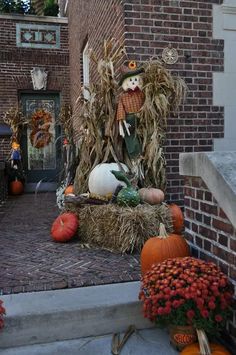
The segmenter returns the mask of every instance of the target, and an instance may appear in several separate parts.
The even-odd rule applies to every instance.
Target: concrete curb
[[[7,313],[5,321],[5,328],[0,334],[0,347],[3,348],[26,345],[54,342],[91,336],[95,336],[124,331],[129,325],[134,324],[138,330],[153,327],[152,323],[142,317],[141,302],[138,299],[138,295],[140,286],[139,282],[124,283],[87,287],[73,289],[16,294],[1,296]]]

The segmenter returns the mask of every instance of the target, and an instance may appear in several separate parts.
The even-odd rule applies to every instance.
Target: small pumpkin
[[[181,257],[190,256],[190,250],[188,245],[185,239],[181,236],[177,234],[167,234],[164,224],[160,223],[160,227],[159,236],[149,238],[145,243],[142,249],[141,254],[141,270],[143,274],[149,270],[150,270],[152,265],[163,261],[169,258]]]
[[[142,201],[151,204],[149,205],[153,205],[160,204],[164,199],[164,194],[162,190],[154,188],[142,188],[138,191]]]
[[[168,205],[170,212],[172,220],[174,233],[179,234],[181,234],[182,231],[184,226],[184,217],[181,209],[178,205],[174,204],[169,204],[171,205]]]
[[[194,343],[185,347],[181,352],[181,355],[231,355],[231,353],[227,351],[225,347],[219,344],[213,343],[209,343],[206,334],[203,330],[197,329],[198,341],[198,343]]]
[[[51,229],[51,235],[55,242],[66,242],[70,240],[76,234],[78,227],[79,224],[77,216],[73,213],[69,212],[68,213],[64,213],[58,216],[54,222],[53,223]]]
[[[125,164],[119,163],[121,164],[113,163],[101,163],[103,164],[98,164],[91,172],[89,175],[88,184],[89,190],[91,193],[104,196],[108,194],[113,194],[118,186],[119,185],[126,186],[124,182],[121,182],[117,180],[115,176],[111,173],[111,169],[112,170],[120,171],[120,165],[121,165],[125,172],[128,172],[128,168]]]
[[[123,187],[119,192],[116,199],[118,205],[123,206],[128,206],[133,207],[137,206],[140,202],[140,196],[138,192],[132,187],[130,182],[128,178],[121,172],[112,170],[111,172],[116,178],[118,180],[125,183],[127,187]]]
[[[73,185],[68,185],[70,186],[67,186],[64,192],[65,195],[72,194],[74,193],[74,189]]]
[[[11,182],[10,181],[9,191],[11,195],[18,195],[22,194],[24,190],[24,186],[22,182],[19,180],[17,179],[15,180]]]

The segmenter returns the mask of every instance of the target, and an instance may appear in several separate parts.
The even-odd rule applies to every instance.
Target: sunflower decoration
[[[48,145],[51,141],[52,137],[52,135],[49,131],[52,121],[52,117],[50,113],[42,109],[35,111],[31,118],[31,123],[32,131],[30,135],[30,140],[33,147],[38,148],[38,149],[43,148]]]
[[[135,70],[137,67],[137,63],[133,60],[129,62],[128,65],[129,69],[131,70]]]

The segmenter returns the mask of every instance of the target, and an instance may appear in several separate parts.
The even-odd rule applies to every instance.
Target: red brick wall
[[[124,42],[124,16],[123,7],[120,0],[92,0],[88,1],[80,0],[69,0],[69,31],[70,43],[71,95],[72,106],[75,107],[76,100],[81,92],[81,88],[82,82],[81,80],[82,68],[81,54],[87,39],[88,41],[89,48],[92,48],[98,58],[101,58],[104,40],[114,38],[118,40],[122,43]],[[90,78],[91,82],[96,83],[97,78],[96,71],[96,65],[91,61],[90,72]],[[75,129],[79,129],[76,125],[76,116],[75,119]]]
[[[213,139],[223,137],[224,124],[223,119],[223,108],[213,106],[212,71],[223,71],[223,52],[224,44],[222,40],[212,40],[212,27],[213,23],[212,12],[212,4],[221,4],[222,0],[191,0],[187,1],[177,0],[125,0],[125,43],[128,56],[137,60],[144,61],[152,57],[161,58],[162,50],[170,44],[178,51],[179,59],[176,64],[166,66],[173,72],[185,79],[189,89],[188,99],[181,109],[178,117],[169,117],[168,122],[168,130],[166,144],[167,171],[168,187],[167,199],[181,202],[183,198],[183,182],[179,175],[179,153],[184,152],[211,151],[213,146]]]
[[[213,39],[212,28],[213,24],[212,9],[214,4],[221,4],[223,0],[191,0],[187,1],[181,0],[95,0],[86,1],[80,0],[71,0],[69,10],[70,43],[71,53],[71,91],[72,103],[77,98],[81,84],[80,77],[80,54],[86,35],[89,40],[89,46],[94,48],[98,54],[101,50],[102,40],[114,36],[119,39],[125,37],[124,42],[128,58],[144,61],[152,57],[161,58],[162,50],[170,44],[178,50],[179,60],[175,65],[166,65],[173,73],[179,75],[185,79],[189,89],[188,97],[185,104],[180,110],[178,117],[171,116],[168,120],[168,129],[165,150],[167,162],[167,175],[168,183],[166,199],[183,203],[183,180],[179,175],[179,153],[186,152],[209,151],[213,149],[213,139],[223,137],[224,131],[224,108],[213,106],[213,71],[223,71],[224,55],[224,41]],[[91,80],[95,79],[93,66],[91,73]]]
[[[22,48],[16,47],[16,23],[23,23],[22,18],[17,16],[13,19],[4,18],[2,15],[0,18],[0,122],[4,113],[11,107],[17,106],[19,97],[21,90],[27,90],[33,93],[33,87],[30,72],[32,68],[37,66],[45,68],[48,72],[48,81],[47,90],[60,92],[61,102],[69,102],[69,62],[68,39],[68,28],[66,23],[60,24],[61,30],[61,49],[50,49]],[[40,22],[40,25],[47,25],[51,24],[47,22]],[[5,154],[1,151],[1,158],[5,158]],[[31,23],[36,24],[39,22],[31,22],[27,21],[26,23]],[[57,23],[52,23],[54,26]]]
[[[186,224],[185,235],[187,239],[192,247],[193,255],[202,259],[212,261],[220,267],[224,273],[228,275],[235,286],[235,292],[236,290],[236,230],[231,223],[214,198],[201,178],[191,177],[186,177],[184,190],[185,196],[184,200],[185,208],[185,222]],[[235,313],[235,319],[228,323],[229,331],[236,341],[236,311]]]

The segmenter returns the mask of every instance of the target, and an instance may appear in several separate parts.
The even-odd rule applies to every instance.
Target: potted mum
[[[171,343],[180,350],[188,344],[196,341],[196,334],[195,329],[200,329],[204,331],[209,335],[219,333],[224,326],[227,319],[230,313],[230,308],[233,298],[233,286],[227,278],[214,263],[204,261],[190,257],[168,259],[161,263],[152,266],[151,270],[146,273],[142,278],[142,283],[139,297],[143,302],[143,306],[144,316],[148,318],[159,326],[168,326],[170,330]],[[187,327],[185,334],[182,327]]]

